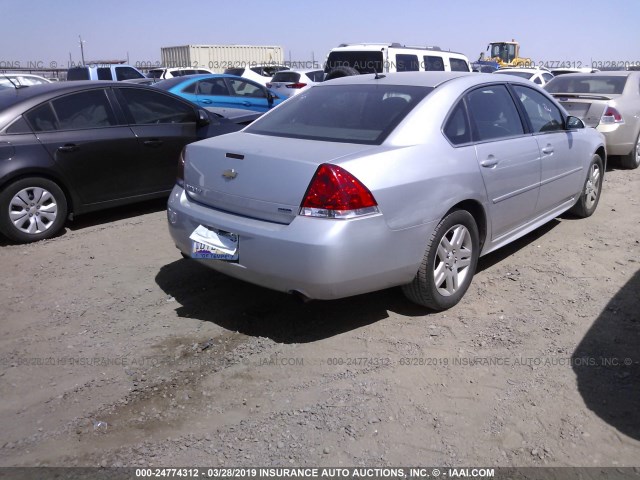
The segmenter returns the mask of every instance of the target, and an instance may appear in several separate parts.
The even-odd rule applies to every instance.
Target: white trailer
[[[283,64],[284,60],[283,48],[279,46],[239,45],[185,45],[183,46],[161,47],[161,55],[163,66],[167,68],[185,67],[194,68],[200,67],[209,69],[217,73],[221,73],[228,68],[241,68],[267,64]]]

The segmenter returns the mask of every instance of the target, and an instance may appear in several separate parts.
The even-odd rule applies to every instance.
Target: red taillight
[[[608,106],[604,112],[601,119],[601,123],[605,124],[620,123],[624,123],[622,116],[618,110],[613,107]]]
[[[298,82],[299,83],[295,83],[286,85],[286,88],[298,89],[307,86],[307,84]]]
[[[176,183],[181,186],[185,185],[184,184],[184,178],[185,156],[185,149],[183,148],[181,152],[179,157],[177,170],[176,175]]]
[[[318,168],[310,183],[301,206],[300,215],[329,218],[351,218],[378,212],[377,203],[369,190],[355,177],[341,167],[329,164],[322,164]]]
[[[272,88],[272,84],[270,83],[266,83],[266,88],[270,89]]]

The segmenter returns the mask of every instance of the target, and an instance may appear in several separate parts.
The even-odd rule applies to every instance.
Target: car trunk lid
[[[193,200],[216,209],[248,217],[285,224],[290,223],[298,213],[302,200],[311,180],[319,165],[323,163],[334,163],[341,159],[370,150],[373,146],[356,144],[295,139],[239,132],[191,144],[187,148],[184,176],[185,190]]]
[[[597,127],[607,106],[620,95],[612,94],[608,95],[586,94],[576,94],[554,93],[553,95],[566,110],[569,114],[579,118],[589,127]]]

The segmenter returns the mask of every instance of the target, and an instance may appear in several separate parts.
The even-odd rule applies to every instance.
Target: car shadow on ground
[[[554,219],[515,241],[489,254],[482,257],[478,260],[478,264],[476,272],[481,272],[505,260],[520,250],[535,242],[546,235],[561,223],[559,219]]]
[[[572,366],[577,378],[578,389],[587,407],[606,422],[633,439],[640,440],[640,269],[635,274],[610,301],[591,327],[572,355]]]
[[[110,223],[164,210],[166,210],[168,197],[164,197],[158,199],[148,200],[143,202],[116,207],[94,212],[91,212],[77,216],[73,221],[67,221],[65,228],[74,231]]]
[[[84,214],[77,217],[71,221],[67,220],[65,226],[54,238],[62,237],[67,234],[67,230],[72,231],[76,231],[91,227],[99,226],[122,220],[125,220],[139,216],[166,210],[167,206],[167,198],[160,198],[137,203]],[[0,247],[17,244],[0,234]]]
[[[246,283],[221,274],[197,262],[186,259],[181,259],[162,267],[154,279],[162,290],[175,299],[179,305],[176,311],[180,317],[197,319],[212,322],[230,331],[237,331],[246,335],[267,337],[279,343],[300,343],[311,342],[327,338],[371,324],[388,317],[389,311],[408,317],[429,315],[431,311],[408,301],[399,287],[338,300],[304,302],[296,297]],[[535,241],[561,222],[555,220],[507,246],[482,258],[478,267],[479,271],[487,269]]]
[[[234,279],[214,271],[192,260],[182,259],[162,267],[155,279],[157,284],[180,304],[176,311],[179,316],[212,322],[228,330],[242,333],[246,335],[266,337],[280,343],[307,343],[327,338],[374,323],[389,316],[388,310],[409,316],[426,314],[428,311],[407,301],[398,288],[338,300],[305,302],[292,295],[277,292]]]

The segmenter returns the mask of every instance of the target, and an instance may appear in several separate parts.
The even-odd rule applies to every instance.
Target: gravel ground
[[[338,301],[302,303],[292,297],[229,279],[179,255],[168,236],[163,201],[80,217],[59,238],[28,245],[0,244],[2,322],[0,340],[0,466],[383,466],[416,465],[465,466],[639,466],[640,455],[640,171],[611,170],[606,174],[602,199],[595,215],[583,220],[563,216],[508,247],[483,258],[464,301],[449,311],[433,314],[407,302],[398,288]]]

